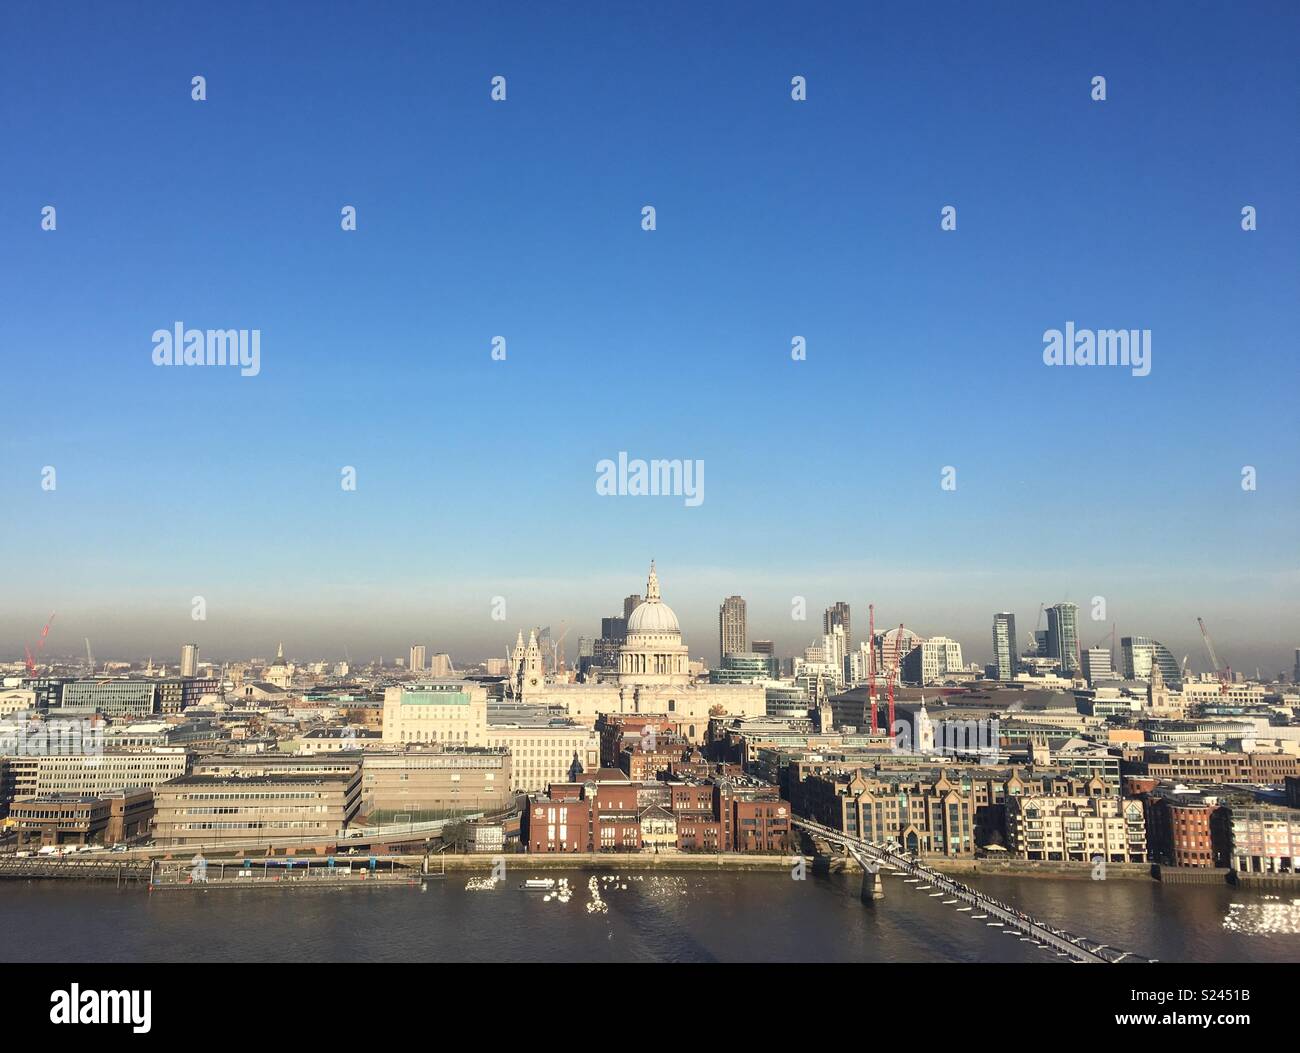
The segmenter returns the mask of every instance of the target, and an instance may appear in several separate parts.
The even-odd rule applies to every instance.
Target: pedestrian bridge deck
[[[931,886],[972,908],[976,908],[994,918],[1006,929],[1011,929],[1073,961],[1092,964],[1152,961],[1141,956],[1074,934],[1033,917],[960,882],[908,856],[808,820],[792,819],[795,826],[842,847],[870,872],[885,866],[917,878],[922,878]]]

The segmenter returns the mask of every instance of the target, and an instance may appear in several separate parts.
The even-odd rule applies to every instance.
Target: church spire
[[[660,590],[654,560],[652,559],[647,583],[646,602],[656,602],[660,601]]]

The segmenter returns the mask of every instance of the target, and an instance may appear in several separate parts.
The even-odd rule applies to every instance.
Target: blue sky
[[[169,655],[187,638],[215,654],[267,651],[279,637],[294,654],[397,652],[415,639],[472,658],[499,651],[520,625],[568,622],[576,638],[641,586],[652,555],[696,653],[714,653],[717,602],[734,591],[749,597],[752,635],[803,647],[833,599],[963,641],[971,658],[987,659],[992,612],[1010,608],[1031,628],[1039,602],[1105,596],[1120,633],[1147,633],[1192,652],[1199,614],[1238,663],[1281,669],[1300,640],[1300,427],[1297,423],[1297,11],[1293,5],[995,5],[491,5],[17,5],[0,13],[0,327],[9,411],[0,460],[9,558],[0,605],[0,653],[18,653],[57,608],[50,648]],[[153,367],[151,333],[175,323],[262,330],[262,375]],[[1080,327],[1151,329],[1153,373],[1044,367],[1041,334],[1072,320]],[[706,501],[596,496],[595,463],[618,454],[704,459]],[[208,598],[208,622],[190,621],[191,596]],[[806,626],[788,617],[797,594],[813,611]],[[791,76],[808,77],[808,101],[790,100]],[[490,101],[490,77],[507,77],[508,101]],[[340,231],[340,208],[357,207],[358,231]],[[356,493],[339,489],[341,466],[357,467]],[[508,601],[506,625],[488,619],[494,595]],[[940,208],[958,208],[958,230],[940,231]],[[808,339],[808,361],[790,361],[792,336]],[[490,361],[492,336],[508,339],[507,362]],[[41,491],[41,466],[57,467],[58,490]],[[1257,467],[1258,490],[1241,491],[1241,466]],[[39,229],[44,205],[58,208],[58,231]],[[193,75],[207,77],[208,101],[190,100]],[[1107,77],[1107,101],[1090,100],[1090,78]],[[1258,209],[1258,231],[1240,230],[1244,204]],[[939,489],[942,466],[957,468],[957,491]],[[644,204],[657,208],[657,231],[640,229]]]

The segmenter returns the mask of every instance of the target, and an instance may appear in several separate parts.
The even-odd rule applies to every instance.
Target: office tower
[[[1125,679],[1150,681],[1153,664],[1158,666],[1165,685],[1175,690],[1181,690],[1182,681],[1181,668],[1170,650],[1157,640],[1143,636],[1121,638],[1121,651],[1123,675]]]
[[[1017,671],[1018,657],[1016,643],[1015,619],[1013,613],[1003,612],[995,615],[993,626],[994,664],[997,670],[996,679],[1001,680],[1013,680]]]
[[[593,644],[592,664],[605,669],[617,669],[619,651],[627,636],[627,617],[615,617],[601,618],[601,635]],[[635,597],[628,597],[629,601]]]
[[[751,653],[761,654],[769,656],[775,656],[775,649],[774,642],[770,640],[752,640],[750,647]],[[1296,653],[1300,656],[1300,650]],[[1297,658],[1298,662],[1300,662],[1300,657]]]
[[[1056,659],[1062,675],[1068,676],[1078,671],[1077,607],[1074,603],[1062,602],[1047,608],[1048,624],[1048,657]]]
[[[745,653],[747,637],[746,624],[746,604],[742,597],[735,595],[726,598],[720,608],[719,618],[720,646],[720,657],[725,657],[729,654]]]
[[[180,663],[180,676],[185,677],[195,677],[197,673],[199,648],[197,644],[184,644],[182,647]]]
[[[753,683],[765,680],[776,680],[779,676],[779,662],[775,657],[762,655],[750,652],[729,655],[724,658],[719,667],[711,670],[709,674],[710,683],[718,684],[741,683]]]
[[[445,653],[436,653],[431,658],[429,668],[432,676],[436,678],[444,678],[454,675],[454,668],[449,654]]]
[[[962,670],[962,654],[960,644],[956,641],[940,635],[921,642],[904,655],[902,670],[902,677],[905,682],[923,685],[942,683],[949,675]]]
[[[1044,630],[1036,630],[1033,634],[1035,652],[1035,656],[1040,657],[1046,657],[1048,654],[1048,633]]]
[[[883,681],[889,679],[891,669],[896,684],[902,669],[902,661],[911,650],[921,642],[921,638],[915,631],[901,627],[896,627],[885,631],[877,633],[873,645],[877,666],[877,674]]]
[[[1088,649],[1082,652],[1082,672],[1089,686],[1095,686],[1096,682],[1114,678],[1110,649],[1099,647]]]
[[[595,642],[590,636],[581,635],[578,642],[577,672],[585,676],[595,662]]]
[[[843,626],[836,624],[832,630],[823,635],[823,652],[825,664],[831,667],[837,682],[842,684],[847,674],[846,668],[847,645],[845,632]]]
[[[546,626],[537,630],[538,644],[542,658],[542,672],[553,672],[555,652],[554,643],[550,627]]]
[[[1123,637],[1121,641],[1121,656],[1123,677],[1127,680],[1149,680],[1152,657],[1149,641],[1146,637]]]
[[[425,668],[425,663],[426,649],[424,645],[414,645],[410,647],[409,662],[409,670],[416,672],[422,672]]]
[[[634,610],[641,604],[643,597],[637,593],[626,597],[623,602],[623,620],[625,621],[630,618]]]
[[[843,601],[838,601],[825,610],[823,620],[823,633],[831,633],[836,625],[842,626],[845,638],[846,646],[851,646],[850,605]]]
[[[865,684],[869,681],[871,648],[871,643],[865,640],[859,643],[857,649],[850,651],[847,660],[848,673],[847,683],[853,686]]]

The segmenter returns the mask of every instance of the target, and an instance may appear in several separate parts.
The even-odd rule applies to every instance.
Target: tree
[[[451,851],[458,852],[464,852],[468,838],[468,824],[463,821],[455,821],[444,826],[442,832],[442,839]]]

